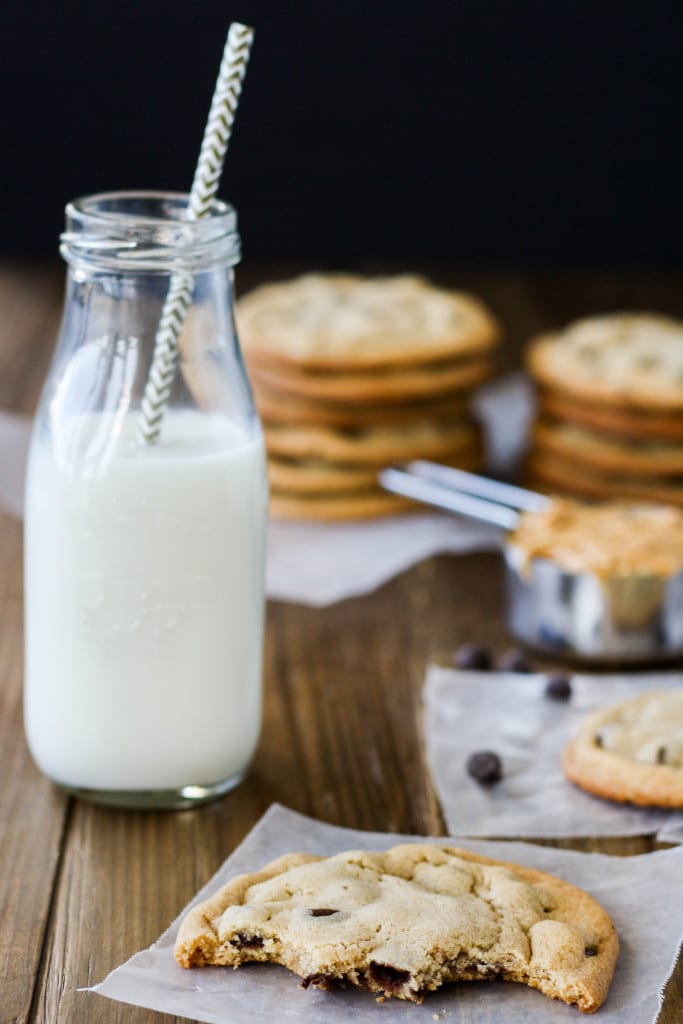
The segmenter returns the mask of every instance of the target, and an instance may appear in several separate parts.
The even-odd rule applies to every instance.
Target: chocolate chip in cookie
[[[256,935],[249,935],[243,932],[237,932],[230,940],[230,944],[236,948],[241,949],[254,949],[263,947],[264,943],[263,937]]]
[[[367,970],[368,977],[388,995],[400,992],[410,979],[410,971],[398,968],[392,965],[371,961]]]

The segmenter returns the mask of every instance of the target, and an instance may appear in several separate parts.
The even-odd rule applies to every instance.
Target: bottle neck
[[[68,203],[66,210],[66,229],[61,237],[60,252],[72,269],[75,276],[87,277],[100,272],[125,276],[143,273],[200,273],[219,266],[232,267],[240,260],[240,247],[236,211],[227,204],[216,201],[205,218],[198,220],[188,219],[188,196],[183,194],[147,192],[119,192],[94,195]]]

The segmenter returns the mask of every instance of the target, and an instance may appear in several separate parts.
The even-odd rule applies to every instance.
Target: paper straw
[[[254,35],[253,29],[240,23],[231,23],[229,30],[189,198],[186,217],[189,221],[207,216],[217,191],[237,109],[238,101]],[[142,416],[139,431],[139,440],[147,444],[152,443],[158,438],[176,371],[178,358],[178,340],[191,300],[194,282],[194,274],[179,271],[172,274],[168,295],[164,304],[155,340],[152,363],[141,406]]]

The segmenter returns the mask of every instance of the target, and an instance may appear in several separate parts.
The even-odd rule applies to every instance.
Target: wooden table
[[[273,801],[335,824],[362,829],[443,835],[443,822],[426,766],[419,730],[420,691],[426,664],[432,656],[473,638],[501,652],[510,642],[502,625],[501,566],[493,554],[432,558],[367,596],[320,610],[273,602],[268,609],[265,667],[265,712],[261,744],[248,781],[227,797],[203,808],[177,813],[119,812],[90,806],[61,795],[34,767],[24,742],[21,711],[22,651],[21,527],[0,512],[0,965],[0,1021],[57,1024],[152,1024],[163,1016],[79,992],[156,938]],[[436,280],[459,283],[480,293],[497,312],[507,327],[506,366],[516,365],[521,343],[534,332],[589,311],[647,307],[683,316],[682,276],[463,274],[434,273]],[[0,408],[29,413],[34,409],[58,325],[62,286],[61,271],[0,268]],[[654,849],[651,838],[579,840],[553,844],[626,855]],[[683,971],[680,964],[660,1020],[668,1024],[683,1020]],[[243,268],[243,285],[281,273],[283,268]]]

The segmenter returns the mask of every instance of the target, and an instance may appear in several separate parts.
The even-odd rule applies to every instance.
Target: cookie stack
[[[619,313],[576,321],[561,332],[536,339],[529,348],[527,363],[539,389],[539,405],[527,465],[527,482],[538,489],[600,499],[619,498],[660,501],[683,505],[683,324],[663,316]]]
[[[316,274],[257,288],[239,301],[237,308],[238,329],[265,434],[269,458],[272,514],[282,518],[329,519],[365,518],[400,510],[408,501],[382,491],[377,483],[377,470],[391,463],[425,457],[476,471],[482,464],[481,430],[468,414],[468,399],[473,388],[491,376],[498,332],[496,322],[478,301],[466,295],[441,290],[414,276],[368,279],[357,276]]]

